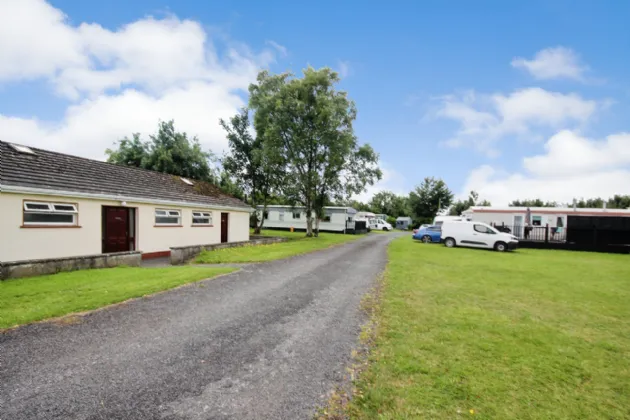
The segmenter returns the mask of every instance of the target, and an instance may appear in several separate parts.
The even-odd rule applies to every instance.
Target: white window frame
[[[284,210],[280,210],[279,213],[279,221],[284,221]]]
[[[293,220],[300,220],[301,218],[301,212],[299,211],[294,211],[293,213],[292,211],[292,216]],[[296,216],[297,213],[297,218]]]
[[[154,220],[155,226],[182,226],[182,210],[164,209],[155,209],[154,216]],[[158,217],[177,217],[177,223],[158,223],[157,220]]]
[[[195,226],[212,226],[213,224],[213,219],[212,212],[207,211],[203,211],[193,210],[192,213],[192,225]],[[199,222],[199,220],[204,220],[202,219],[206,219],[210,220],[206,223],[204,222]]]
[[[23,201],[23,225],[28,226],[76,226],[78,221],[78,207],[76,203],[51,202]],[[35,213],[44,214],[69,214],[73,215],[72,222],[28,222],[24,216],[27,214],[37,214]],[[46,209],[36,208],[29,208],[29,205],[46,206]],[[71,210],[64,209],[62,210],[56,208],[57,206],[72,207]]]

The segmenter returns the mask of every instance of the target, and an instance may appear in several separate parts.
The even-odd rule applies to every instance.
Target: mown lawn
[[[207,264],[218,263],[240,263],[269,261],[306,253],[326,248],[335,245],[355,240],[365,236],[365,235],[349,235],[321,232],[318,237],[307,238],[304,232],[293,232],[283,231],[263,230],[262,234],[268,236],[281,236],[290,238],[289,242],[265,245],[256,245],[202,252],[194,261],[196,263],[203,263]]]
[[[0,282],[0,329],[72,313],[94,309],[136,297],[142,296],[233,271],[233,268],[221,267],[213,268],[185,266],[187,267],[148,268],[123,267],[62,273],[52,275],[10,280]]]
[[[511,419],[630,419],[630,256],[524,249],[509,253],[457,248],[447,249],[440,245],[423,245],[405,237],[392,241],[379,315],[381,323],[368,369],[357,383],[360,394],[353,399],[348,411],[353,418],[404,419],[447,419],[462,418]]]

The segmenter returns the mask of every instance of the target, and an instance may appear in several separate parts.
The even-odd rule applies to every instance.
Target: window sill
[[[159,228],[166,228],[179,227],[183,227],[183,225],[154,225],[154,227]]]
[[[198,225],[191,225],[191,227],[214,227],[214,225],[200,224],[196,224]]]
[[[20,228],[29,228],[27,229],[34,228],[40,229],[43,228],[58,228],[56,229],[62,228],[66,229],[71,228],[69,229],[76,228],[80,228],[83,226],[71,225],[21,225]]]

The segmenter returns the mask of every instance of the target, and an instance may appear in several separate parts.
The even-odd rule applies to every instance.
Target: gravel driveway
[[[386,245],[395,235],[374,235],[337,247],[280,261],[248,266],[236,273],[89,314],[80,323],[61,325],[49,323],[29,325],[0,335],[0,420],[39,419],[309,419],[334,385],[342,379],[363,320],[359,308],[360,299],[386,264]]]

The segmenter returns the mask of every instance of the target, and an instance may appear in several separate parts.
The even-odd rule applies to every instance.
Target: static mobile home
[[[265,217],[264,224],[264,228],[277,229],[288,229],[305,230],[307,216],[303,207],[294,207],[286,205],[269,205],[265,214],[261,215],[263,206],[258,206],[258,215]],[[324,216],[319,223],[319,231],[339,232],[342,233],[349,229],[354,229],[353,223],[356,210],[349,207],[324,207]]]

